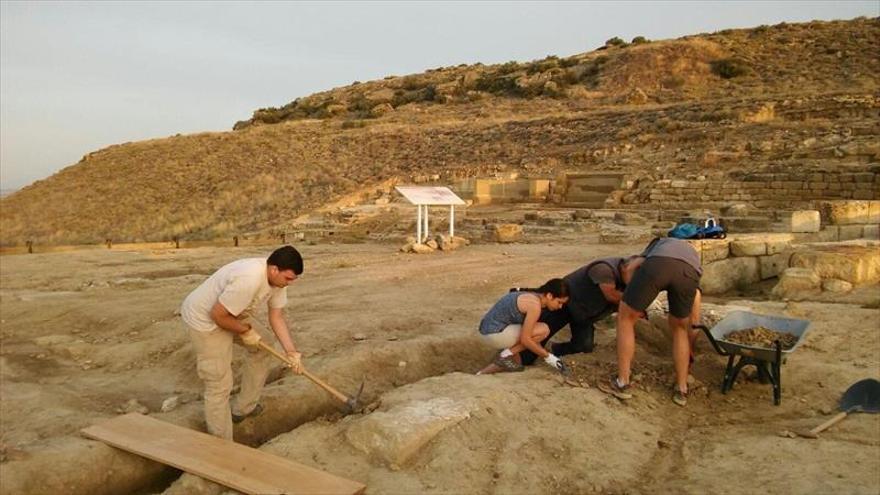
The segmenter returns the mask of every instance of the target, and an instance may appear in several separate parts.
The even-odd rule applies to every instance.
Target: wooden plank
[[[325,494],[356,495],[364,493],[365,485],[240,444],[158,420],[138,413],[129,413],[81,430],[84,435],[116,447],[180,469],[248,494]]]

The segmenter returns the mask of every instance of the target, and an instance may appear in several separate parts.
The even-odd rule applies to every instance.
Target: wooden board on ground
[[[116,447],[180,469],[248,494],[338,494],[355,495],[363,493],[366,486],[244,445],[226,441],[208,434],[192,430],[131,412],[81,430],[84,435]]]

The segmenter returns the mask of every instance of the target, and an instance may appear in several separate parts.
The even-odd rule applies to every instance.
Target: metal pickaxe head
[[[346,403],[345,414],[349,414],[355,412],[360,412],[359,400],[364,388],[365,381],[363,379],[356,394],[352,397],[347,397]]]

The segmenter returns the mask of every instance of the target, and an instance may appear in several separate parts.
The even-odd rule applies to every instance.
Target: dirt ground
[[[810,429],[831,417],[845,388],[864,377],[880,378],[880,309],[874,304],[775,301],[711,298],[709,304],[746,306],[757,312],[811,319],[812,325],[805,344],[792,353],[782,369],[782,405],[773,406],[771,386],[759,383],[751,367],[746,369],[728,395],[719,393],[725,361],[701,338],[692,397],[686,408],[676,407],[668,397],[672,363],[662,331],[643,324],[634,368],[637,396],[625,404],[596,390],[612,374],[615,367],[614,331],[608,320],[597,333],[597,351],[568,358],[579,384],[565,383],[541,364],[521,373],[474,377],[493,352],[480,346],[475,327],[484,312],[512,285],[536,285],[553,276],[561,276],[596,257],[636,252],[641,246],[598,245],[593,237],[573,236],[548,243],[470,246],[456,252],[419,255],[397,253],[394,243],[299,245],[307,263],[304,276],[290,287],[287,316],[308,368],[343,390],[352,392],[365,377],[363,402],[374,406],[373,412],[342,417],[332,399],[306,380],[278,371],[264,393],[265,412],[236,426],[236,440],[368,485],[367,493],[756,493],[879,493],[880,489],[880,415],[855,414],[814,440],[787,437],[784,433]],[[0,493],[218,493],[215,485],[81,438],[77,430],[131,408],[132,398],[158,418],[196,428],[204,428],[192,350],[176,310],[187,293],[221,265],[241,257],[268,255],[274,246],[117,251],[103,249],[0,257]],[[462,419],[440,431],[399,465],[365,451],[352,439],[372,418],[391,417],[419,404],[464,411]],[[163,402],[173,396],[181,404],[169,412],[160,412]]]

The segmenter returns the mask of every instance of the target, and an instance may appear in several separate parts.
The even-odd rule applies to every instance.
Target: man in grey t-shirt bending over
[[[641,255],[641,264],[624,292],[618,310],[617,329],[618,376],[612,379],[611,385],[617,397],[624,399],[631,398],[630,385],[631,366],[635,350],[635,324],[661,291],[667,291],[669,306],[668,322],[671,331],[676,385],[672,401],[681,406],[686,405],[688,392],[687,383],[688,369],[692,343],[689,337],[690,323],[699,321],[699,283],[702,273],[700,256],[690,244],[683,240],[672,238],[659,238],[651,242]]]
[[[271,336],[254,317],[260,306],[266,303],[268,311],[268,321],[274,335],[285,351],[294,373],[302,373],[301,355],[295,348],[282,312],[287,302],[286,287],[303,272],[303,261],[299,252],[291,246],[284,246],[274,251],[268,258],[250,258],[237,260],[222,267],[189,294],[181,305],[181,315],[188,328],[197,359],[197,373],[205,385],[204,400],[207,429],[210,434],[229,440],[233,440],[233,423],[262,411],[258,401],[271,368],[273,356],[259,348],[260,341]],[[248,352],[241,379],[241,390],[230,409],[229,398],[233,385],[232,360],[234,343],[247,345]]]

